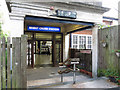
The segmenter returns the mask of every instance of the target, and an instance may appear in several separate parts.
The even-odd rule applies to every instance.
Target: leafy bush
[[[5,37],[6,41],[6,45],[7,44],[7,40],[8,34],[4,33],[2,30],[2,25],[1,27],[2,23],[0,23],[0,36],[1,38]],[[5,54],[6,58],[5,56],[6,62],[7,65],[7,49],[5,52],[6,56]],[[2,59],[4,57],[1,57],[1,61]]]
[[[120,80],[120,76],[119,75],[116,79],[116,80]]]
[[[99,68],[98,73],[99,78],[100,76],[104,76],[109,77],[110,76],[114,76],[118,77],[119,75],[118,71],[117,70],[105,69],[100,69]]]
[[[9,35],[8,34],[3,32],[2,27],[2,23],[0,23],[0,37],[3,38],[3,37],[7,38]],[[8,39],[6,39],[6,40],[7,40]]]
[[[106,70],[104,69],[99,69],[98,72],[98,77],[106,75],[105,74]]]

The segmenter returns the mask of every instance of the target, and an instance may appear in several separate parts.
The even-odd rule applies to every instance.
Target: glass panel
[[[77,49],[77,45],[73,45],[73,48]]]
[[[87,37],[88,41],[87,49],[91,49],[92,47],[92,36],[89,36]]]
[[[85,49],[86,47],[85,48],[86,42],[86,36],[79,36],[79,49]]]
[[[51,54],[52,52],[52,41],[40,41],[40,53],[43,54]]]
[[[24,33],[28,36],[28,40],[31,40],[33,36],[32,33],[26,32]]]
[[[39,50],[38,49],[38,41],[36,41],[36,50],[35,48],[36,52],[37,54]]]
[[[77,44],[78,42],[78,36],[77,35],[73,35],[73,44]]]
[[[61,43],[56,43],[56,59],[58,63],[61,62],[61,54],[62,56],[61,49]]]
[[[27,65],[30,65],[31,63],[31,58],[32,60],[31,55],[31,44],[32,43],[28,42],[27,49]]]
[[[62,40],[62,35],[60,34],[56,34],[56,40],[58,41]]]
[[[36,33],[35,37],[38,41],[39,39],[42,40],[40,39],[47,40],[51,40],[52,38],[52,34],[46,33]]]

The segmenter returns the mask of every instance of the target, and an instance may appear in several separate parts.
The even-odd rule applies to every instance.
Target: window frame
[[[72,46],[77,45],[77,48],[75,49],[80,49],[79,46],[80,45],[79,42],[80,37],[79,39],[80,36],[85,36],[86,38],[86,49],[92,49],[92,35],[80,34],[71,34],[72,36],[72,38],[71,41],[72,39],[71,43],[71,45],[72,43],[71,48],[75,48]],[[75,35],[77,36],[77,44],[74,44],[73,42],[74,38],[73,37]],[[91,37],[91,44],[88,43],[88,37]],[[88,47],[88,45],[91,45],[91,48]],[[84,48],[83,47],[83,49],[84,49]]]

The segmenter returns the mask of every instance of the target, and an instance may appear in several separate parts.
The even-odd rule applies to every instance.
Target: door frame
[[[50,33],[52,36],[52,40],[43,40],[42,38],[41,41],[52,41],[52,58],[53,66],[57,66],[59,65],[55,62],[57,62],[56,57],[56,49],[55,51],[56,47],[55,43],[58,42],[56,39],[55,40],[55,36],[58,34],[61,34],[61,41],[60,40],[59,42],[61,42],[61,58],[61,62],[63,62],[63,33],[47,32],[41,32],[35,31],[37,32],[33,31],[24,31],[24,35],[26,32],[32,33],[33,37],[31,40],[27,40],[32,42],[31,46],[32,45],[31,48],[32,46],[31,50],[32,48],[31,52],[32,56],[31,54],[31,60],[32,58],[31,62],[32,66],[31,64],[32,68],[34,68],[34,44],[33,43],[36,41],[40,40],[40,39],[36,39],[35,34],[38,33]]]

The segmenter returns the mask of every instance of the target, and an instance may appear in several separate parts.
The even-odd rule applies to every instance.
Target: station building
[[[103,13],[107,12],[109,9],[104,7],[95,5],[87,4],[83,2],[48,2],[20,2],[13,2],[7,1],[7,6],[9,10],[9,14],[11,27],[9,29],[11,33],[11,37],[19,37],[22,35],[28,35],[28,53],[27,62],[28,66],[33,66],[31,67],[48,64],[50,65],[57,66],[59,62],[62,62],[68,58],[69,58],[70,39],[69,38],[71,33],[74,33],[78,31],[82,31],[87,29],[91,29],[92,31],[92,69],[93,77],[97,77],[97,71],[98,51],[98,24],[102,23],[102,18]],[[76,47],[75,45],[72,47]]]

